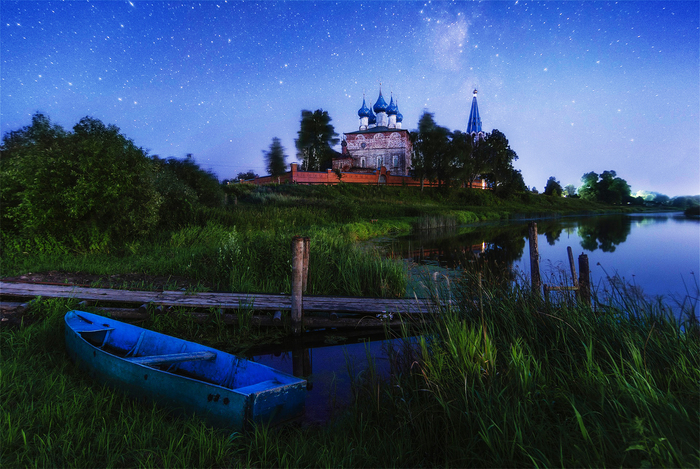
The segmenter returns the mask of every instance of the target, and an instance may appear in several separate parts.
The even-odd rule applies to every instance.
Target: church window
[[[363,158],[365,157],[361,158],[361,163],[360,161],[361,167],[361,168],[365,168],[365,158]]]

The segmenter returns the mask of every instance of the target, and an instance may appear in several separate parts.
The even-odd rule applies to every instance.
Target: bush
[[[94,250],[106,249],[111,243],[120,243],[149,233],[158,221],[158,209],[162,201],[154,186],[154,174],[150,159],[146,156],[145,151],[121,134],[116,126],[106,126],[99,120],[85,116],[69,133],[56,125],[52,125],[47,117],[37,113],[32,120],[32,125],[4,136],[1,149],[0,176],[3,182],[1,215],[4,229],[25,237],[49,234],[74,246]]]

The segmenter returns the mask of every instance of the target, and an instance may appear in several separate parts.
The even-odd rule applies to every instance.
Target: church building
[[[378,99],[372,107],[368,107],[364,95],[362,106],[358,111],[359,123],[359,130],[343,134],[341,157],[334,159],[332,168],[344,172],[372,172],[384,168],[391,174],[397,176],[410,176],[412,161],[412,146],[408,130],[402,128],[403,117],[398,108],[398,103],[394,99],[392,94],[389,105],[385,101],[380,87]],[[474,90],[470,113],[466,131],[473,136],[475,142],[483,141],[485,137],[482,126],[477,103],[477,90]]]
[[[402,128],[403,117],[398,108],[398,103],[394,99],[392,94],[389,105],[385,100],[380,89],[378,99],[371,108],[367,107],[365,97],[358,112],[359,122],[359,130],[352,132],[344,133],[342,143],[342,156],[333,161],[333,168],[345,172],[371,172],[385,167],[390,174],[397,176],[408,176],[411,168],[412,147],[409,136],[409,131]]]

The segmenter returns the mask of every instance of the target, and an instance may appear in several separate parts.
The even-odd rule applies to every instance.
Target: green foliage
[[[413,151],[412,160],[412,169],[414,178],[421,180],[421,187],[423,187],[423,181],[427,180],[432,182],[437,181],[441,184],[447,182],[447,175],[450,168],[450,160],[452,156],[449,143],[449,130],[436,124],[433,113],[424,112],[418,122],[418,131],[411,134]]]
[[[683,209],[686,208],[696,207],[700,206],[700,194],[695,196],[682,196],[674,197],[671,201],[671,205],[675,207]]]
[[[95,383],[67,359],[61,323],[65,312],[75,307],[75,299],[35,301],[22,328],[1,328],[0,395],[3,429],[0,435],[0,458],[5,466],[129,467],[154,466],[209,467],[439,467],[697,467],[700,462],[700,403],[696,386],[700,376],[700,337],[691,322],[682,322],[665,312],[662,305],[636,303],[624,295],[599,304],[595,312],[566,298],[546,303],[508,282],[500,282],[488,269],[465,272],[462,279],[430,288],[446,302],[429,316],[436,320],[418,329],[404,329],[402,339],[386,345],[388,374],[381,374],[374,361],[351,382],[352,401],[325,425],[259,427],[242,434],[209,428],[195,417],[179,417],[153,405],[137,401]],[[143,326],[234,351],[242,335],[252,336],[245,327],[226,327],[216,320],[197,325],[184,313],[151,316]]]
[[[298,137],[295,141],[297,152],[297,158],[302,161],[301,169],[307,171],[317,171],[330,168],[333,156],[332,146],[338,143],[338,135],[335,131],[328,112],[319,109],[313,112],[306,110],[302,110],[301,115],[300,129],[298,133]]]
[[[120,133],[115,125],[106,126],[98,120],[86,116],[73,128],[73,132],[65,132],[60,127],[51,125],[47,117],[37,113],[31,126],[3,136],[0,176],[3,181],[2,197],[3,201],[2,211],[3,229],[25,237],[50,234],[59,239],[69,241],[78,247],[101,250],[113,243],[119,243],[145,235],[156,225],[162,199],[155,189],[153,168],[144,151]]]
[[[563,192],[562,188],[559,181],[553,176],[548,179],[544,191],[544,195],[557,196],[561,196]]]
[[[201,169],[190,153],[184,160],[169,158],[162,160],[154,157],[154,165],[156,172],[155,187],[162,196],[162,204],[160,210],[160,219],[159,228],[168,230],[183,227],[197,222],[198,213],[205,207],[216,208],[223,206],[224,192],[215,174]]]
[[[236,177],[235,179],[240,181],[241,180],[248,180],[256,178],[260,176],[252,170],[248,170],[247,172],[239,172]]]
[[[615,171],[604,171],[600,176],[594,172],[587,173],[583,175],[582,180],[583,184],[578,191],[580,197],[586,200],[595,201],[608,204],[620,204],[630,199],[630,188],[627,182],[623,179],[618,177]]]
[[[490,134],[480,135],[476,141],[473,135],[458,131],[452,132],[436,124],[432,113],[425,111],[419,121],[418,130],[409,134],[413,145],[412,172],[414,179],[420,180],[422,188],[424,180],[450,185],[466,185],[480,177],[486,179],[492,189],[501,195],[507,196],[527,190],[521,173],[511,165],[519,157],[510,147],[506,136],[495,128]]]
[[[175,158],[168,158],[164,160],[156,160],[159,171],[172,174],[182,183],[196,193],[196,201],[200,204],[207,207],[220,207],[223,202],[223,191],[216,175],[211,171],[204,170],[196,163],[192,154],[188,154],[184,160],[180,160]]]
[[[275,137],[272,141],[269,150],[263,152],[267,171],[272,176],[278,176],[284,174],[286,171],[286,156],[285,154],[279,138]]]
[[[571,197],[576,196],[577,192],[577,188],[572,184],[567,184],[569,185],[566,185],[562,193],[568,197]]]

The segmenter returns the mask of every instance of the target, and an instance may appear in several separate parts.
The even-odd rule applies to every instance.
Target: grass
[[[33,324],[11,330],[1,329],[0,401],[3,430],[0,434],[0,464],[4,467],[33,466],[108,467],[160,466],[181,467],[260,466],[407,467],[426,466],[489,467],[522,466],[567,466],[696,467],[700,462],[697,442],[700,437],[700,332],[687,316],[681,321],[654,304],[608,302],[591,309],[564,298],[546,304],[525,289],[483,273],[467,273],[459,282],[442,283],[441,298],[454,300],[441,310],[441,319],[411,338],[407,327],[392,356],[390,376],[381,376],[373,365],[353,379],[351,406],[323,427],[284,426],[276,428],[257,427],[246,435],[211,429],[195,418],[177,417],[151,405],[136,402],[97,384],[76,370],[64,353],[62,315],[75,305],[69,300],[38,301],[32,313]],[[144,326],[231,350],[256,331],[242,325],[229,328],[215,321],[205,326],[189,320],[185,314],[154,316]]]
[[[700,392],[700,332],[688,315],[695,305],[685,305],[687,315],[673,316],[663,304],[645,302],[624,289],[615,289],[592,308],[577,304],[571,297],[555,296],[549,304],[479,264],[480,272],[469,271],[426,289],[449,301],[440,309],[440,320],[422,330],[406,326],[391,361],[391,374],[383,377],[373,365],[355,377],[352,387],[353,402],[324,427],[258,427],[245,435],[207,427],[196,418],[177,417],[151,405],[135,402],[92,381],[68,361],[63,340],[62,316],[77,305],[71,300],[36,300],[22,328],[0,327],[0,466],[114,467],[329,466],[337,467],[450,466],[464,467],[543,466],[622,466],[697,467],[700,463]],[[483,190],[418,190],[413,188],[341,185],[334,187],[273,186],[238,190],[236,204],[203,214],[200,223],[122,246],[104,246],[76,251],[53,238],[15,239],[3,234],[3,276],[54,270],[109,275],[123,273],[186,277],[199,286],[224,290],[289,292],[291,236],[311,236],[309,294],[402,296],[408,275],[403,264],[383,257],[357,241],[399,232],[486,220],[601,212],[611,209],[577,200],[525,194],[504,201]],[[182,309],[167,315],[152,315],[142,326],[235,352],[257,342],[279,340],[281,336],[243,322],[225,327],[214,311],[208,324],[195,323]]]

